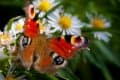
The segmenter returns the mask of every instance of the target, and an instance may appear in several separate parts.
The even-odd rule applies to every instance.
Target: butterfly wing
[[[37,42],[35,38],[33,39],[30,38],[25,36],[22,36],[20,40],[20,51],[19,49],[20,54],[18,55],[20,55],[20,59],[24,67],[26,67],[27,69],[31,69],[30,68],[33,63],[34,52],[36,47]]]
[[[38,38],[38,42],[35,54],[36,58],[35,62],[34,63],[34,68],[38,71],[42,73],[52,73],[56,71],[56,70],[53,66],[53,61],[51,56],[50,55],[50,50],[48,46],[49,46],[49,42],[45,35],[40,35]]]
[[[75,52],[79,50],[79,49],[86,48],[88,44],[88,42],[87,38],[81,36],[69,35],[64,35],[66,36],[62,36],[57,38],[52,38],[50,41],[51,45],[50,43],[50,48],[57,53],[59,54],[57,55],[59,55],[65,59],[68,59],[74,56]]]

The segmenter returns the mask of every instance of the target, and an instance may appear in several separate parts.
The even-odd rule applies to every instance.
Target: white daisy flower
[[[93,36],[99,40],[102,40],[106,42],[107,42],[111,39],[108,38],[113,36],[108,32],[94,32],[93,34],[95,35]]]
[[[11,28],[9,32],[15,39],[17,37],[15,36],[19,33],[22,33],[23,32],[23,28],[25,23],[25,18],[23,17],[19,17],[12,23]],[[5,30],[7,33],[6,29]]]
[[[87,27],[99,29],[104,29],[112,27],[111,26],[110,21],[109,21],[103,16],[101,15],[97,16],[99,15],[94,16],[88,13],[86,14],[89,20],[90,20],[90,24],[87,25]],[[97,32],[93,32],[94,37],[100,40],[102,40],[106,42],[108,42],[110,37],[112,37],[112,35],[108,32],[103,31],[99,31]]]
[[[93,16],[92,14],[86,13],[86,15],[88,18],[90,22],[89,27],[93,28],[102,29],[108,28],[112,26],[111,25],[110,21],[109,21],[102,15],[97,15]]]
[[[3,45],[9,45],[14,42],[14,38],[12,37],[13,36],[8,33],[3,33],[1,34],[0,35],[0,44]]]
[[[36,12],[40,12],[39,17],[41,17],[47,12],[59,3],[54,0],[33,0],[33,2],[32,2],[36,10]]]
[[[7,48],[9,52],[10,53],[14,52],[16,48],[14,47],[16,46],[13,46],[9,45],[11,44],[15,41],[13,37],[8,33],[3,32],[5,33],[1,32],[0,32],[0,59],[3,59],[7,57],[8,56],[4,54],[4,49]]]
[[[81,33],[80,29],[83,25],[79,19],[75,16],[71,16],[70,14],[62,14],[61,16],[60,12],[61,14],[61,9],[57,9],[57,10],[50,14],[48,17],[49,21],[48,19],[48,25],[52,27],[50,28],[53,28],[51,32],[53,32],[53,33],[57,31],[61,31],[63,35],[68,34],[76,35],[80,35]]]

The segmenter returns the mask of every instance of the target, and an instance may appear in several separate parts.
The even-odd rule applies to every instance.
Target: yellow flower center
[[[3,34],[2,36],[1,34],[1,39],[5,40],[10,38],[10,35],[8,34]]]
[[[105,28],[105,23],[102,19],[97,18],[93,19],[93,20],[91,24],[92,24],[94,28]]]
[[[23,25],[19,23],[17,24],[16,25],[15,31],[16,30],[22,30],[23,29]]]
[[[39,9],[42,11],[46,12],[51,9],[52,5],[48,0],[42,0],[39,6]]]
[[[8,78],[7,76],[5,80],[17,80],[11,76],[8,76]]]
[[[72,24],[71,19],[71,18],[67,16],[61,16],[58,22],[60,26],[64,29],[69,29],[71,26],[71,22]]]

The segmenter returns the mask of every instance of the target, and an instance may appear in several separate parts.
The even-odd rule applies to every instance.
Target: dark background
[[[23,16],[24,14],[24,12],[21,8],[21,7],[8,6],[4,6],[0,5],[0,28],[3,32],[4,27],[7,23],[9,20],[10,19],[13,17],[19,16],[19,15]]]

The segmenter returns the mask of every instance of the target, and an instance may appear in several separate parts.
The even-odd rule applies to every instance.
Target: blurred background
[[[61,74],[65,74],[62,76],[67,77],[69,77],[65,80],[74,80],[78,79],[83,80],[120,80],[120,0],[73,0],[61,0],[64,7],[65,11],[78,16],[82,21],[87,22],[89,21],[86,19],[85,12],[87,11],[92,13],[96,12],[102,14],[110,19],[112,24],[110,29],[109,30],[112,35],[109,42],[107,43],[97,40],[91,40],[91,38],[88,34],[88,40],[90,38],[91,41],[90,40],[89,48],[92,50],[89,52],[85,52],[79,54],[82,54],[78,56],[74,59],[70,60],[69,66],[71,64],[70,69],[72,69],[70,73],[72,73],[70,74],[66,74],[70,72],[65,71],[67,73],[61,71]],[[20,15],[24,16],[23,5],[24,7],[25,0],[0,0],[0,28],[3,32],[4,27],[12,17],[14,17]],[[60,80],[64,80],[64,79],[58,76],[57,78]],[[39,80],[47,80],[47,78],[42,78]],[[68,78],[71,76],[67,76],[70,75],[74,76],[73,78]],[[84,29],[83,32],[85,32]],[[48,80],[50,80],[49,77]],[[88,32],[89,34],[89,29]],[[75,62],[74,64],[72,63]],[[50,79],[53,80],[55,79]]]

